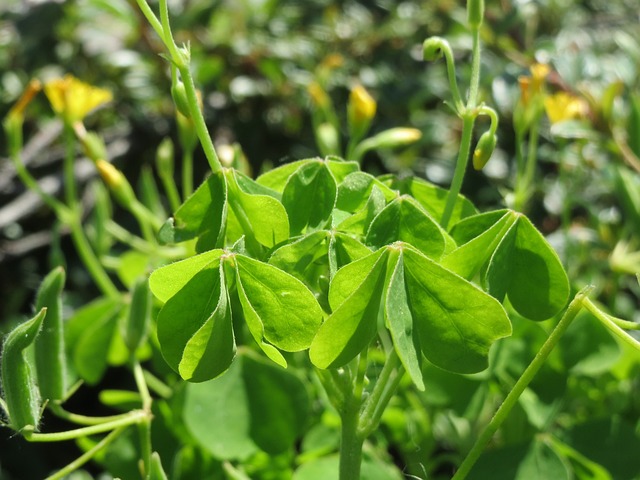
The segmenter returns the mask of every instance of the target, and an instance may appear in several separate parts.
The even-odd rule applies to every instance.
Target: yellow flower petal
[[[53,80],[46,83],[44,89],[47,97],[54,111],[70,123],[82,120],[89,113],[96,108],[112,100],[112,95],[110,91],[90,85],[79,80],[71,75],[65,75],[65,77]]]
[[[583,117],[587,112],[587,106],[584,100],[566,92],[559,92],[552,95],[546,96],[544,102],[546,112],[549,119],[552,124],[558,123],[567,120]]]

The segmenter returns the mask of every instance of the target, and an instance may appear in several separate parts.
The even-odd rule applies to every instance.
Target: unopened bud
[[[127,208],[136,201],[135,195],[130,184],[122,172],[117,169],[111,164],[103,159],[100,159],[96,161],[96,166],[103,180],[113,194],[115,199],[124,207]]]
[[[332,155],[339,155],[340,151],[340,142],[339,133],[333,125],[329,123],[321,123],[316,130],[316,138],[320,152],[323,156]]]
[[[482,23],[484,15],[484,0],[467,0],[467,7],[468,23],[471,28],[479,28]]]
[[[424,41],[423,46],[423,57],[425,61],[434,61],[440,59],[444,54],[443,49],[448,46],[448,42],[444,39],[440,37],[435,36],[429,38]]]
[[[188,100],[184,83],[180,79],[176,79],[173,83],[171,87],[171,95],[179,113],[188,118],[191,117]]]
[[[489,160],[496,146],[497,140],[497,136],[489,130],[480,137],[473,155],[473,165],[475,170],[481,170]]]
[[[351,90],[347,111],[349,129],[351,137],[358,139],[362,138],[369,128],[372,120],[376,113],[377,105],[375,101],[363,86],[358,85]]]

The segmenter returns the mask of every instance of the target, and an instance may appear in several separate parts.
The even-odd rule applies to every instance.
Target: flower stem
[[[93,447],[75,460],[67,465],[63,468],[52,475],[47,477],[45,480],[60,480],[79,468],[94,457],[96,453],[107,446],[117,438],[127,427],[122,426],[112,431]]]
[[[534,358],[513,387],[489,423],[481,434],[452,478],[452,480],[462,480],[466,477],[499,427],[503,423],[523,392],[527,387],[542,366],[553,349],[588,299],[586,297],[593,287],[586,287],[577,294],[554,329],[551,333]]]

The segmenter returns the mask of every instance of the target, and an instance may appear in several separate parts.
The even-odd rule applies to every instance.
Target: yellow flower
[[[45,84],[44,90],[54,111],[66,121],[70,123],[80,121],[89,113],[96,108],[112,100],[112,94],[108,90],[92,86],[79,80],[71,75],[65,75],[64,78],[51,80]]]
[[[566,92],[559,92],[552,95],[546,96],[544,100],[544,104],[547,115],[552,124],[558,123],[562,121],[584,117],[587,113],[587,104],[583,99]]]
[[[545,80],[551,70],[548,65],[536,63],[530,67],[531,76],[520,76],[518,80],[521,92],[521,101],[524,106],[528,106],[532,99],[542,92],[543,90]]]
[[[356,122],[370,121],[375,115],[377,106],[376,102],[362,85],[357,85],[350,91],[349,106],[352,110],[353,117]]]

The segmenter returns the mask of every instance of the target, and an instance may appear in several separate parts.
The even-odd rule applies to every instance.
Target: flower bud
[[[181,80],[177,79],[173,83],[171,87],[171,95],[178,111],[187,118],[191,117],[188,100],[184,84]]]
[[[425,61],[434,61],[440,59],[444,54],[443,49],[449,44],[446,40],[440,37],[435,36],[431,37],[424,41],[423,46],[423,57]]]
[[[479,28],[482,23],[484,15],[484,0],[467,0],[467,13],[468,23],[470,27],[475,29]]]
[[[363,86],[358,85],[351,90],[347,108],[348,124],[351,137],[359,140],[365,135],[369,128],[372,120],[376,113],[377,105],[375,101]]]
[[[320,152],[323,156],[332,155],[339,155],[340,149],[340,142],[339,133],[333,125],[329,123],[321,123],[316,130],[316,139]]]
[[[496,146],[497,141],[497,137],[492,131],[487,131],[480,137],[473,155],[473,165],[475,170],[481,170],[489,160]]]
[[[110,163],[102,159],[100,159],[95,163],[102,178],[113,194],[115,199],[124,207],[127,208],[131,206],[136,200],[135,195],[131,186],[122,172],[117,169]]]

